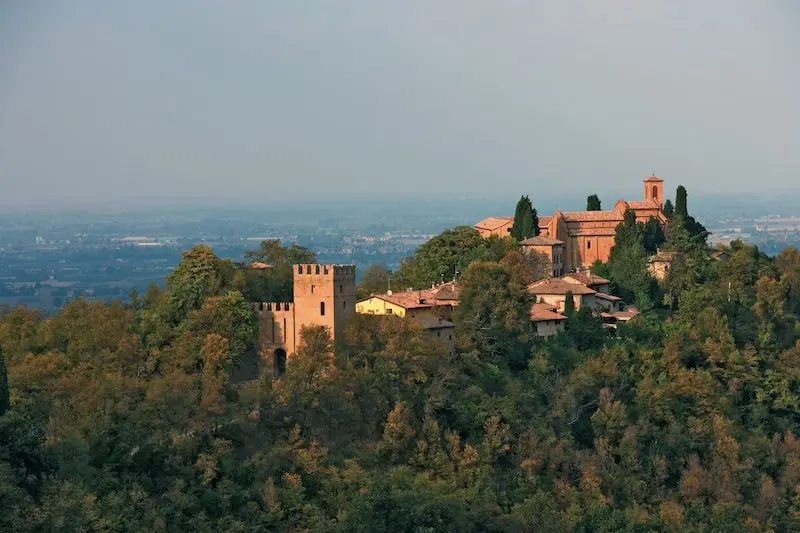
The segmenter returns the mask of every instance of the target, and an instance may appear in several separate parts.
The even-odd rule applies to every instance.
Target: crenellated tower
[[[355,311],[356,296],[355,265],[300,264],[294,266],[294,287],[295,325],[298,337],[297,342],[298,347],[300,343],[299,335],[304,326],[319,325],[328,327],[333,341],[340,335],[348,319]]]
[[[297,350],[301,344],[301,331],[304,326],[327,326],[334,343],[341,334],[349,318],[355,311],[356,298],[355,265],[305,264],[293,265],[293,281],[294,297],[293,302],[262,302],[255,305],[259,320],[259,344],[262,358],[271,365],[275,374],[281,374],[288,360]]]

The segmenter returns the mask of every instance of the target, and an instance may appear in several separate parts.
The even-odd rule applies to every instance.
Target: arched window
[[[656,185],[653,185],[652,188],[652,198],[653,200],[657,200],[658,196],[658,190]]]
[[[323,316],[325,315],[325,302],[320,302],[320,315]]]

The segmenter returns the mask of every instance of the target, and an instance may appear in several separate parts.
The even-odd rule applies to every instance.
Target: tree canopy
[[[591,267],[635,300],[641,312],[628,323],[609,330],[586,306],[568,314],[566,331],[547,341],[534,335],[530,320],[529,265],[509,240],[475,240],[467,227],[442,235],[410,259],[406,274],[432,277],[460,269],[463,297],[452,318],[457,327],[454,350],[416,321],[356,314],[338,340],[335,355],[327,328],[307,326],[281,377],[274,377],[258,357],[254,308],[237,286],[244,267],[218,258],[207,248],[189,250],[163,289],[154,286],[133,303],[74,300],[52,316],[20,306],[0,315],[0,530],[16,532],[300,531],[329,532],[632,532],[797,531],[799,511],[800,432],[800,252],[791,246],[773,258],[738,240],[723,248],[728,260],[714,260],[704,242],[679,227],[664,245],[677,255],[661,287],[647,274],[644,226],[626,213],[610,262]]]
[[[586,211],[601,211],[601,201],[597,194],[593,194],[587,197],[587,204]]]
[[[514,222],[511,229],[511,235],[516,241],[521,241],[531,237],[539,235],[539,224],[537,212],[528,196],[522,196],[516,206]]]

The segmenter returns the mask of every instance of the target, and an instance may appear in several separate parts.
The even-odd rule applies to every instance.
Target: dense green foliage
[[[587,204],[586,211],[601,211],[601,201],[598,195],[593,194],[587,197]]]
[[[406,288],[427,288],[432,284],[451,280],[466,269],[471,262],[484,260],[498,261],[514,246],[509,238],[503,239],[496,237],[484,239],[473,227],[460,226],[450,230],[446,230],[419,247],[413,256],[405,259],[392,279],[397,285],[397,289]]]
[[[390,280],[391,274],[387,268],[382,265],[369,265],[360,276],[357,288],[358,298],[365,298],[372,294],[383,293],[390,289]]]
[[[521,241],[534,236],[538,236],[540,231],[539,226],[538,216],[537,212],[528,196],[522,196],[517,204],[515,212],[514,222],[511,229],[511,235],[516,241]]]
[[[242,269],[238,271],[237,287],[249,301],[276,302],[288,302],[293,300],[293,272],[292,265],[297,264],[316,264],[317,260],[314,252],[293,242],[290,246],[283,246],[279,240],[274,239],[263,241],[258,249],[248,252],[246,256],[248,260],[266,263],[270,267],[266,269]]]
[[[618,289],[634,294],[643,313],[612,336],[586,308],[570,313],[566,332],[548,343],[533,336],[529,323],[528,265],[504,240],[475,240],[467,227],[438,236],[405,264],[406,274],[434,280],[460,269],[464,297],[454,317],[457,326],[456,351],[444,350],[414,324],[391,317],[355,316],[331,359],[330,337],[322,327],[304,330],[304,342],[279,379],[272,379],[253,353],[257,335],[252,311],[238,286],[243,271],[200,246],[188,252],[163,291],[154,287],[133,304],[74,301],[53,317],[20,307],[0,318],[0,347],[7,367],[11,406],[0,419],[0,531],[209,532],[620,532],[788,532],[800,529],[800,251],[791,247],[773,259],[738,241],[726,249],[728,260],[713,261],[707,248],[680,225],[665,244],[679,258],[661,286],[646,275],[643,227],[626,217],[610,264],[600,266]]]

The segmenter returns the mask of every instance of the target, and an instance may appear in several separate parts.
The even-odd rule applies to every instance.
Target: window
[[[311,288],[311,294],[314,294],[315,292],[315,285],[312,285]]]
[[[311,274],[311,265],[307,265],[306,268],[306,274]]]
[[[347,304],[346,301],[343,301],[343,309],[346,309],[347,308]]]
[[[448,340],[451,341],[452,341],[452,334],[448,335]]]
[[[391,308],[387,308],[386,311],[387,314],[393,314],[393,309]]]
[[[323,316],[325,315],[325,302],[320,302],[320,315]]]
[[[340,293],[343,293],[343,285],[341,284],[340,283],[339,288]]]
[[[591,241],[589,241],[591,240],[587,241],[587,249],[591,249]]]
[[[301,274],[303,273],[303,267],[302,265],[298,265],[298,273]]]
[[[437,337],[440,337],[441,335],[441,331],[437,331]]]
[[[317,275],[320,274],[320,265],[317,264],[315,267],[315,272]]]
[[[658,190],[656,185],[653,185],[652,188],[652,198],[653,200],[657,200],[658,196]]]

